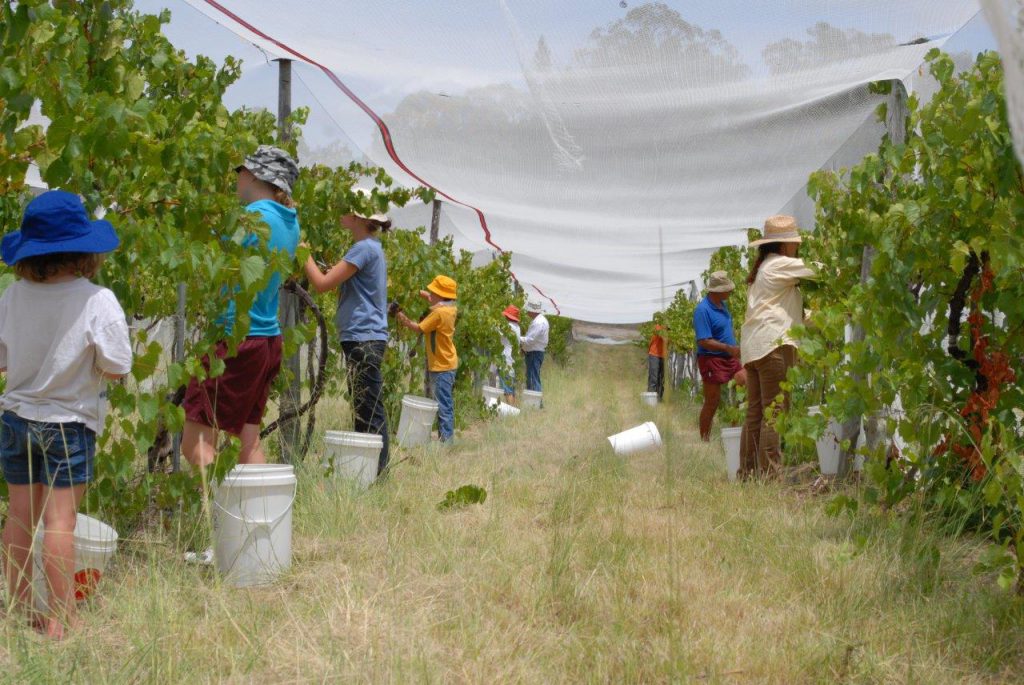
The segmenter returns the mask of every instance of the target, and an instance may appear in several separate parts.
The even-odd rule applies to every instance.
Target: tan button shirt
[[[798,345],[788,334],[793,325],[803,325],[803,307],[802,296],[797,286],[801,278],[814,278],[817,274],[800,259],[771,254],[761,264],[754,282],[748,290],[748,300],[744,324],[741,331],[741,361],[745,364],[762,359],[783,344]]]

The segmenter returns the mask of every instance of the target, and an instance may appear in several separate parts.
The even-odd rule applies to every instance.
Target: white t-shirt
[[[80,422],[99,434],[106,404],[100,393],[106,385],[100,372],[118,375],[131,372],[132,353],[128,329],[123,310],[112,292],[83,278],[74,281],[46,284],[20,280],[10,285],[0,298],[0,367],[7,367],[6,391],[0,397],[0,409],[13,412],[23,419],[44,422]]]
[[[548,344],[549,336],[549,322],[543,314],[538,314],[529,325],[526,335],[520,338],[521,345],[521,349],[525,352],[545,351]]]
[[[503,358],[506,364],[510,369],[514,369],[515,363],[514,355],[513,340],[517,341],[520,336],[518,328],[513,323],[509,322],[507,332],[502,336],[501,341],[503,348]]]

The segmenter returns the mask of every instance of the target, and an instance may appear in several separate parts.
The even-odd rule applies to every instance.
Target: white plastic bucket
[[[522,411],[518,408],[497,400],[489,400],[487,404],[489,407],[496,408],[498,416],[505,417],[518,416]]]
[[[642,404],[649,406],[658,406],[658,396],[656,392],[642,392],[640,396]]]
[[[841,425],[834,419],[830,418],[826,429],[816,442],[816,450],[818,455],[820,472],[824,475],[837,475],[841,448],[839,436],[841,432]],[[853,470],[858,471],[862,470],[864,458],[862,454],[856,454],[854,458]],[[808,416],[816,416],[821,414],[821,408],[817,406],[808,407]],[[865,438],[863,428],[859,433],[857,448],[863,446]]]
[[[523,390],[521,402],[524,409],[541,409],[543,405],[543,393],[539,391]]]
[[[111,526],[78,512],[73,537],[75,558],[74,577],[76,598],[81,601],[89,597],[100,580],[110,559],[117,550],[118,534]],[[33,550],[33,586],[36,608],[43,613],[48,610],[48,585],[46,581],[43,563],[44,526],[41,521],[35,532]]]
[[[726,468],[729,481],[735,481],[740,465],[740,458],[742,427],[728,427],[721,429],[721,437],[725,454]]]
[[[438,403],[430,399],[407,394],[402,400],[402,408],[397,437],[398,443],[401,447],[412,447],[430,442],[432,429],[438,409]]]
[[[332,468],[335,476],[355,481],[361,488],[366,488],[376,479],[380,454],[383,447],[383,439],[381,435],[341,431],[326,431],[325,436],[325,457],[322,465],[325,470]]]
[[[491,400],[501,400],[504,395],[503,389],[485,385],[482,390],[485,402],[489,402]]]
[[[625,456],[660,447],[663,443],[656,425],[652,422],[647,422],[641,425],[611,436],[607,438],[616,454],[620,456]]]
[[[240,465],[233,469],[216,488],[214,496],[214,558],[216,566],[228,582],[238,587],[242,587],[272,582],[281,572],[290,568],[292,545],[292,508],[294,504],[297,480],[292,466],[283,464]]]

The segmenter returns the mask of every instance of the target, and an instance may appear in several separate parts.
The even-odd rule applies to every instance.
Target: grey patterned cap
[[[293,185],[299,175],[299,169],[295,160],[286,152],[278,147],[267,145],[260,145],[253,154],[247,155],[243,164],[236,167],[236,171],[246,168],[259,180],[269,183],[291,195]]]

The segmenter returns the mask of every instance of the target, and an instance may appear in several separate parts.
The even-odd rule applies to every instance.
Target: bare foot
[[[76,632],[80,627],[80,620],[76,618],[72,618],[66,623],[54,617],[46,618],[45,629],[41,631],[47,638],[56,641],[62,641],[68,637],[72,632]]]

